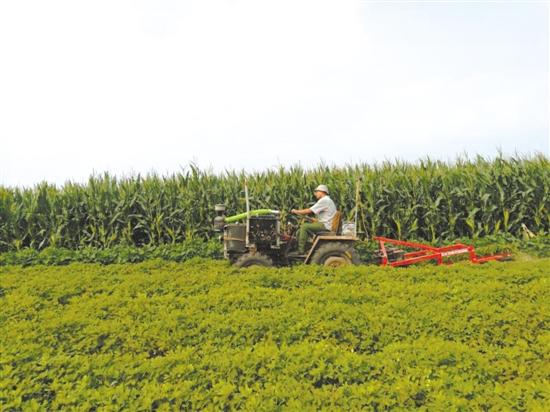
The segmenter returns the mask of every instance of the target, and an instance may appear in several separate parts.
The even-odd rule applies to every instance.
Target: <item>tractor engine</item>
[[[279,218],[274,215],[266,215],[262,216],[254,216],[250,217],[249,226],[249,244],[254,244],[258,250],[270,249],[274,247],[278,249],[280,236],[280,229]]]
[[[234,260],[243,254],[256,251],[271,256],[277,255],[280,251],[280,217],[277,211],[271,213],[259,215],[252,214],[248,219],[248,232],[245,214],[238,215],[244,222],[235,222],[235,219],[225,217],[225,206],[220,204],[215,206],[216,216],[214,220],[214,229],[224,233],[220,238],[223,242],[224,246],[224,253],[227,259]]]

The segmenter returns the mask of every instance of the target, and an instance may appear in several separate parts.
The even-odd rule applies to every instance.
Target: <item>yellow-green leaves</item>
[[[459,263],[451,266],[398,269],[364,266],[339,269],[306,266],[280,269],[255,268],[238,271],[223,262],[199,261],[180,263],[153,261],[131,265],[73,264],[61,267],[0,267],[0,398],[3,408],[10,411],[33,410],[378,410],[423,408],[427,410],[544,410],[550,401],[548,386],[549,315],[550,311],[549,258],[526,262],[492,263],[481,266]]]

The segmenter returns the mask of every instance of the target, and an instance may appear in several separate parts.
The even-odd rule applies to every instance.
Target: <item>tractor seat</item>
[[[323,231],[319,232],[316,234],[317,236],[322,235],[328,236],[329,235],[341,235],[342,229],[342,213],[339,211],[337,211],[334,216],[331,223],[331,230],[329,231]]]

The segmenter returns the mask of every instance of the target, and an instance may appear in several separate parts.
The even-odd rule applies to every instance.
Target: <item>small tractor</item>
[[[226,207],[222,203],[215,206],[214,230],[223,233],[219,238],[223,241],[225,258],[238,267],[261,266],[285,266],[299,263],[323,265],[333,267],[361,264],[360,258],[355,248],[357,240],[358,202],[359,185],[357,185],[356,194],[355,221],[351,222],[343,222],[341,213],[337,212],[333,218],[331,230],[318,233],[310,240],[309,247],[304,255],[298,255],[296,234],[299,222],[287,223],[285,232],[281,227],[281,213],[277,210],[262,209],[250,210],[248,191],[245,183],[246,212],[229,217],[225,216]],[[374,236],[373,240],[379,243],[379,250],[375,255],[380,265],[397,267],[432,261],[439,265],[452,263],[452,257],[458,255],[467,255],[471,263],[477,264],[492,261],[501,261],[510,259],[510,254],[506,253],[482,257],[477,255],[473,246],[457,243],[439,247],[420,243]]]
[[[214,220],[214,229],[224,234],[220,237],[224,245],[224,257],[238,267],[261,266],[285,266],[297,263],[316,264],[335,267],[360,263],[360,258],[354,247],[357,240],[354,232],[342,234],[342,214],[338,211],[332,221],[332,230],[318,233],[313,239],[305,255],[297,255],[295,252],[297,248],[297,241],[295,237],[297,226],[291,223],[287,224],[288,233],[283,233],[281,229],[280,211],[263,209],[249,211],[230,217],[225,217],[225,205],[219,204],[215,206],[216,216]]]

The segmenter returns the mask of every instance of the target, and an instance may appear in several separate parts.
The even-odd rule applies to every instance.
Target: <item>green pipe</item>
[[[258,216],[272,214],[277,213],[277,211],[268,209],[258,209],[256,210],[251,210],[250,212],[250,216]],[[247,213],[245,212],[233,216],[227,217],[225,219],[225,223],[233,223],[247,218]]]

